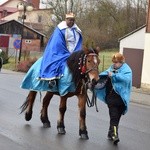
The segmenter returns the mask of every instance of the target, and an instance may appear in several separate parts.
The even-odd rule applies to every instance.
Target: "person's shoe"
[[[50,80],[49,83],[49,88],[52,88],[56,86],[56,80]]]
[[[107,138],[109,139],[107,140],[112,140],[112,136],[111,135],[112,133],[110,129],[108,132]]]
[[[120,140],[118,136],[118,127],[117,126],[113,126],[109,128],[108,134],[107,138],[108,136],[108,139],[113,141],[113,144],[117,145],[117,144]]]

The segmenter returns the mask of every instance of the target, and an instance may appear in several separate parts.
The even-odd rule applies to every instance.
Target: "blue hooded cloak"
[[[118,70],[117,68],[117,72],[112,74],[111,79],[112,84],[113,88],[114,89],[116,93],[120,95],[125,105],[125,110],[123,114],[125,114],[127,112],[130,99],[130,97],[132,86],[132,71],[130,67],[125,63],[123,63],[123,64]],[[106,98],[106,89],[105,87],[101,89],[95,89],[96,93],[97,96],[99,100],[101,100],[106,103],[105,96]],[[100,72],[100,77],[106,75],[104,76],[108,75],[108,72],[112,72],[113,68],[113,65],[111,65],[107,70],[101,73]]]

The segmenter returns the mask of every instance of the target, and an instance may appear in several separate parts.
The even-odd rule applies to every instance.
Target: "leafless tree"
[[[118,38],[136,29],[146,23],[147,4],[147,0],[54,0],[47,0],[47,5],[51,8],[53,9],[53,14],[55,15],[57,19],[57,23],[63,20],[65,16],[66,13],[70,11],[75,13],[77,17],[76,16],[76,21],[83,32],[84,41],[87,42],[97,45],[99,45],[104,48],[107,48],[118,47]]]

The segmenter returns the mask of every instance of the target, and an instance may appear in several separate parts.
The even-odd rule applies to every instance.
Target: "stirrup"
[[[56,85],[56,80],[50,80],[49,83],[49,88],[54,88]]]

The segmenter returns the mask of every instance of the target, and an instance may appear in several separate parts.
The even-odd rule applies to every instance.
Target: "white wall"
[[[144,56],[143,61],[142,76],[142,81],[141,82],[143,87],[149,87],[150,89],[150,33],[145,33],[145,41]]]
[[[146,28],[145,27],[136,32],[124,38],[120,41],[120,52],[123,53],[123,48],[132,48],[136,49],[134,48],[140,49],[144,49],[145,37],[145,30]]]
[[[41,16],[42,18],[41,23],[44,24],[49,25],[47,24],[52,24],[51,17],[51,10],[34,10],[30,12],[26,11],[26,19],[23,21],[28,22],[35,23],[39,23],[38,20],[38,16]],[[3,18],[5,20],[10,20],[15,19],[13,20],[18,20],[18,16],[20,16],[20,18],[23,14],[23,12],[19,11],[21,12],[17,11],[19,12],[16,12]]]
[[[52,18],[51,20],[52,16],[52,10],[48,9],[50,10],[46,9],[48,10],[44,9],[43,10],[39,9],[41,10],[34,10],[30,12],[26,12],[26,19],[23,21],[26,22],[31,23],[31,26],[33,22],[34,23],[42,24],[43,30],[42,28],[43,32],[43,33],[47,33],[49,31],[49,27],[53,25]],[[15,13],[14,13],[5,17],[6,18],[2,18],[5,20],[9,20],[7,21],[14,19],[14,20],[18,20],[18,16],[21,16],[22,14],[22,12],[17,12]],[[39,16],[43,17],[41,18],[41,22],[38,22],[38,20]]]

